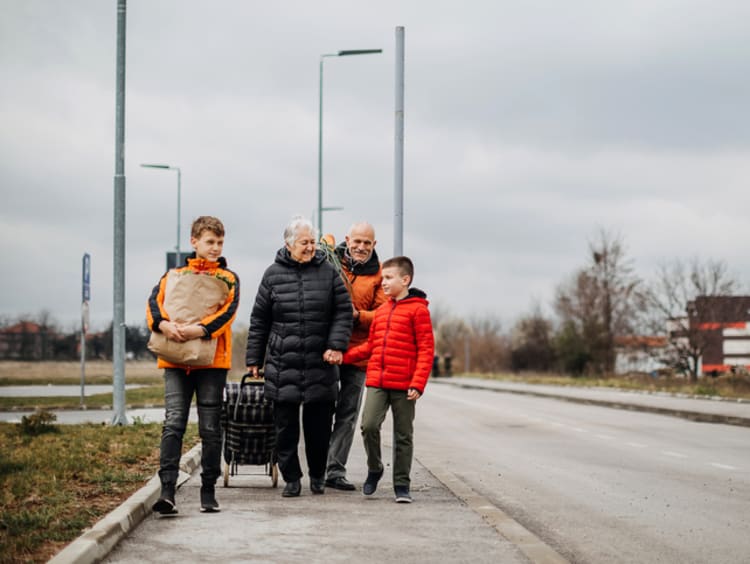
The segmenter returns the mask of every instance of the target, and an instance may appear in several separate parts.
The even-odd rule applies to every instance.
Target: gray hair
[[[287,245],[292,246],[296,240],[300,231],[310,231],[312,234],[316,242],[318,241],[317,231],[314,227],[312,221],[300,215],[296,215],[289,221],[284,230],[284,240]]]

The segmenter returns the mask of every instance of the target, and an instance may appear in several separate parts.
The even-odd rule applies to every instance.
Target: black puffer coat
[[[277,253],[275,261],[265,272],[259,287],[250,320],[246,356],[247,366],[265,366],[265,394],[272,400],[297,403],[327,401],[335,401],[337,394],[337,368],[323,361],[324,350],[331,349],[345,351],[351,334],[353,317],[350,296],[341,278],[332,265],[328,263],[322,251],[317,251],[311,262],[301,263],[292,259],[287,249],[283,247]]]

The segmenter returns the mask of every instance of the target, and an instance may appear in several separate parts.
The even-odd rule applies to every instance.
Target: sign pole
[[[80,406],[85,409],[85,370],[86,348],[86,338],[89,322],[90,279],[90,255],[84,252],[82,263],[82,294],[81,317],[81,336],[80,347],[81,353]]]

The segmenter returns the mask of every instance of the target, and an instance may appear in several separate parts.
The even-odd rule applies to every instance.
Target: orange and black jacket
[[[178,270],[188,269],[200,274],[213,276],[227,284],[229,291],[226,301],[216,312],[202,319],[199,324],[204,327],[206,332],[205,339],[217,339],[216,353],[212,364],[208,366],[185,366],[171,363],[160,358],[157,364],[158,368],[180,368],[192,370],[203,368],[218,368],[227,369],[231,368],[232,350],[232,336],[231,327],[237,311],[240,296],[238,275],[226,268],[227,263],[224,257],[220,257],[216,262],[196,257],[194,252],[186,261],[186,265]],[[146,315],[148,327],[153,331],[159,332],[159,325],[162,320],[170,320],[163,306],[164,302],[167,273],[165,273],[153,290],[148,300]]]

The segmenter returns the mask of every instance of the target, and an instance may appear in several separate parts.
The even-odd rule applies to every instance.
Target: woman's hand
[[[327,349],[323,354],[323,360],[331,364],[338,365],[342,363],[343,358],[343,354],[339,351],[331,349]]]
[[[259,370],[257,366],[247,366],[247,373],[248,373],[252,374],[252,378],[257,379],[259,378]]]

